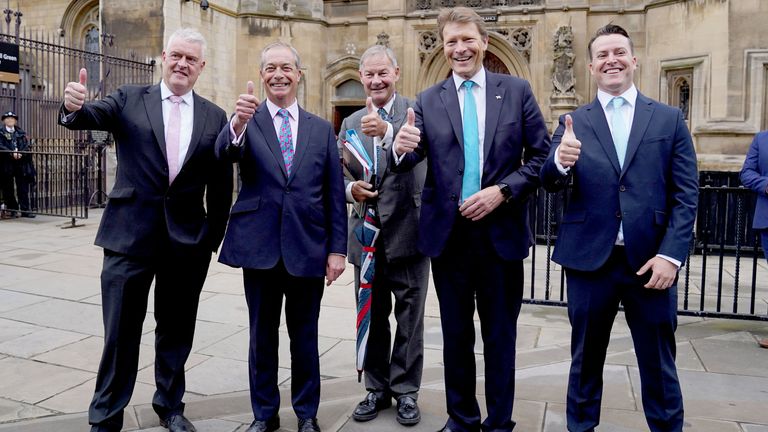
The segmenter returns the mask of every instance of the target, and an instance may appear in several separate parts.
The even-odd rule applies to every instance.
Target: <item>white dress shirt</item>
[[[479,139],[479,161],[480,179],[482,184],[483,167],[484,161],[484,144],[485,130],[486,108],[486,72],[484,67],[468,80],[475,82],[471,89],[477,110],[477,115]],[[461,77],[454,72],[452,76],[457,91],[462,121],[464,113],[464,100],[466,89],[462,84],[467,80]]]
[[[295,153],[297,146],[297,142],[299,115],[299,107],[297,102],[295,99],[292,104],[286,108],[289,114],[289,122],[291,129],[292,145]],[[276,135],[279,141],[280,130],[283,119],[277,112],[282,109],[268,99],[267,99],[262,103],[265,103],[272,119]],[[230,134],[233,144],[238,145],[242,145],[242,138],[247,128],[247,122],[242,132],[239,136],[236,136],[233,126],[232,126],[235,116],[233,116],[230,122]]]
[[[179,138],[178,166],[180,170],[186,158],[189,148],[191,140],[194,121],[194,99],[192,90],[181,96],[182,101],[179,105],[181,114],[181,120]],[[170,113],[173,104],[168,97],[174,95],[163,80],[160,85],[164,129],[167,128]]]

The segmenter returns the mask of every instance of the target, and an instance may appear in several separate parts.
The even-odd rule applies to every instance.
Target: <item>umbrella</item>
[[[355,229],[355,234],[362,247],[358,292],[356,330],[356,366],[358,373],[358,382],[361,381],[367,350],[367,345],[370,328],[372,289],[375,272],[375,245],[380,231],[381,225],[376,204],[375,202],[365,202],[364,211],[360,213],[363,218],[363,224]],[[375,155],[371,159],[354,129],[346,132],[347,138],[343,145],[361,165],[364,179],[373,185],[374,191],[376,187],[378,164],[378,148],[374,148]]]

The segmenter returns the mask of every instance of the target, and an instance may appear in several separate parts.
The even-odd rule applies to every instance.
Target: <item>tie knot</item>
[[[619,96],[615,97],[611,100],[614,111],[619,109],[624,105],[625,101],[624,97]]]
[[[470,80],[467,80],[462,83],[463,87],[465,87],[466,90],[470,91],[475,83],[474,82]]]
[[[168,97],[170,101],[175,104],[179,104],[183,101],[182,97],[176,95],[172,95]]]
[[[289,114],[287,110],[288,109],[282,108],[280,109],[279,109],[277,114],[282,117],[286,119],[289,118]]]

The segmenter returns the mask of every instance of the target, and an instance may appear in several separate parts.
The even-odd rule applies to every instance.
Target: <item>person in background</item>
[[[0,136],[0,185],[6,210],[9,215],[34,218],[35,214],[31,211],[30,198],[30,190],[35,180],[36,172],[30,152],[30,144],[26,132],[17,126],[18,116],[12,111],[7,111],[2,116],[3,127]]]

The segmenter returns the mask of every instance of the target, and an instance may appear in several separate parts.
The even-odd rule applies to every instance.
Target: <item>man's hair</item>
[[[369,58],[377,55],[384,54],[389,60],[391,64],[394,68],[398,68],[398,64],[394,53],[391,49],[383,45],[378,45],[378,44],[370,47],[363,53],[360,59],[359,70],[362,71],[364,66],[364,62]]]
[[[173,32],[169,38],[166,47],[166,51],[168,51],[168,47],[170,46],[171,42],[177,39],[183,40],[191,43],[195,43],[201,45],[201,56],[203,60],[205,58],[205,54],[207,43],[204,37],[198,30],[191,28],[180,28]]]
[[[632,40],[629,35],[627,31],[623,28],[614,24],[610,23],[600,28],[599,28],[589,42],[588,47],[588,57],[590,61],[592,58],[592,47],[593,43],[598,37],[616,34],[626,37],[628,39],[630,48],[630,54],[634,54],[634,48]]]
[[[271,50],[277,48],[285,48],[289,49],[292,53],[294,57],[294,62],[297,69],[301,69],[301,64],[299,55],[297,51],[294,47],[287,43],[281,41],[277,41],[269,44],[262,50],[261,55],[260,70],[263,69],[266,63],[266,53]]]
[[[438,30],[439,36],[442,40],[445,25],[450,22],[461,23],[474,23],[483,39],[488,38],[488,33],[483,18],[478,15],[474,10],[466,7],[456,7],[449,9],[442,9],[437,18]]]

